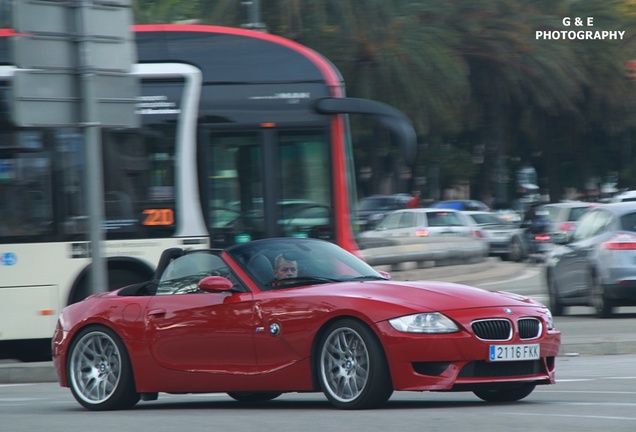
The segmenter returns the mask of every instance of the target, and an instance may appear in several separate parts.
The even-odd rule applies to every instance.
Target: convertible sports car
[[[168,249],[162,255],[153,279],[108,293],[99,293],[62,310],[53,339],[54,363],[61,387],[69,387],[76,400],[91,411],[132,408],[139,400],[156,400],[159,393],[194,393],[225,392],[238,401],[259,402],[273,399],[286,392],[322,392],[333,405],[344,410],[376,407],[387,401],[394,391],[471,391],[485,401],[516,401],[529,395],[537,385],[555,383],[555,358],[559,350],[561,334],[554,327],[549,309],[536,301],[510,293],[492,292],[462,285],[430,281],[396,282],[332,243],[313,239],[287,238],[254,241],[219,250],[196,250]]]

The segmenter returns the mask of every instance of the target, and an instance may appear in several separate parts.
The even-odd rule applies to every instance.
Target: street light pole
[[[248,14],[248,18],[250,22],[242,25],[241,27],[255,30],[264,31],[265,29],[265,24],[261,22],[261,15],[260,0],[241,1],[241,4],[249,9]]]

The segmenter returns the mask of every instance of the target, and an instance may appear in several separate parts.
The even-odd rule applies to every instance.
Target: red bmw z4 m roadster
[[[221,250],[186,250],[174,248],[164,251],[152,280],[109,292],[97,293],[62,310],[53,338],[54,363],[61,386],[69,387],[75,399],[88,410],[128,409],[139,402],[156,400],[160,393],[201,393],[222,392],[241,402],[261,402],[271,400],[287,392],[322,392],[337,409],[361,409],[382,406],[395,391],[468,391],[488,402],[515,401],[529,396],[536,386],[555,383],[555,359],[559,350],[561,334],[554,326],[550,310],[532,299],[510,293],[489,291],[463,285],[431,281],[395,281],[334,244],[317,239],[285,238],[250,241]]]

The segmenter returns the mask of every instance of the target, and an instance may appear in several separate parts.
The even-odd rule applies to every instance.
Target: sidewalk
[[[418,268],[412,263],[403,263],[398,271],[390,266],[376,266],[375,269],[386,271],[391,274],[392,279],[399,280],[433,280],[473,285],[515,278],[522,275],[527,270],[527,265],[522,263],[508,262],[503,262],[497,258],[488,258],[482,261],[474,263],[424,268]]]

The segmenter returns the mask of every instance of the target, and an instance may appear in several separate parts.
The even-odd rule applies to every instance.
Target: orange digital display
[[[143,222],[143,226],[168,226],[174,224],[174,210],[166,208],[156,209],[145,209],[143,213],[146,217]]]

